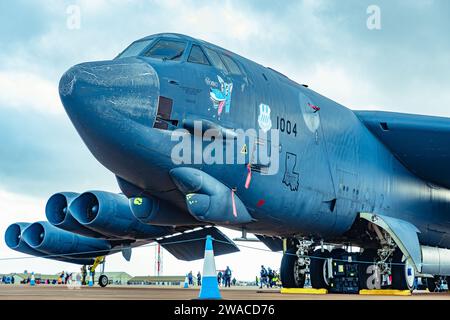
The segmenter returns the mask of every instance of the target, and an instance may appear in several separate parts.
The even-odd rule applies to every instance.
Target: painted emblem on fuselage
[[[221,116],[225,108],[225,113],[229,113],[231,108],[231,98],[233,87],[233,83],[226,83],[219,75],[218,77],[219,84],[219,88],[211,87],[210,90],[210,98],[213,103],[213,107],[218,110],[217,111],[218,116]]]
[[[258,122],[260,129],[264,132],[268,132],[272,127],[271,114],[271,110],[269,106],[264,104],[260,104],[259,107],[259,111]]]
[[[292,191],[298,191],[299,185],[299,173],[295,171],[297,163],[297,155],[288,152],[286,153],[285,166],[285,171],[282,183],[291,188],[289,189]]]
[[[320,126],[320,107],[313,103],[309,97],[304,94],[305,93],[299,92],[299,101],[304,121],[307,127],[312,133],[316,133]]]

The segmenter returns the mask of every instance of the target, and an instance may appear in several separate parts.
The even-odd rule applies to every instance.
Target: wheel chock
[[[403,296],[411,296],[412,294],[410,290],[404,290],[384,289],[364,289],[359,291],[360,296],[361,295],[384,295]]]
[[[305,288],[282,288],[280,292],[282,294],[304,294],[319,295],[323,295],[328,293],[328,291],[327,289],[323,289]]]

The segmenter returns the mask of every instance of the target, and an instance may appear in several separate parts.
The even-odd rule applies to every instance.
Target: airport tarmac
[[[173,288],[164,287],[132,286],[108,286],[107,288],[93,287],[85,287],[77,289],[63,286],[37,285],[33,287],[26,285],[0,285],[0,300],[114,300],[186,300],[197,299],[200,289],[194,288],[185,289],[177,287]],[[410,296],[396,296],[388,295],[379,296],[332,294],[319,295],[297,294],[281,294],[279,289],[265,290],[260,290],[257,288],[240,287],[242,288],[221,289],[222,296],[224,300],[450,300],[450,293],[439,293],[417,292]]]

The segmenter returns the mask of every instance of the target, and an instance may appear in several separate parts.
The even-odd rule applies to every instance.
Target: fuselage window
[[[149,40],[144,40],[135,42],[133,43],[116,58],[122,58],[138,56],[154,39],[147,39]]]
[[[226,67],[222,61],[218,53],[208,48],[205,48],[205,50],[208,56],[215,67],[225,72],[226,73],[228,73],[228,71]]]
[[[226,66],[230,72],[231,74],[240,75],[242,74],[241,71],[236,63],[229,57],[225,55],[221,55],[223,61]]]
[[[162,39],[157,42],[152,48],[145,53],[145,56],[155,58],[166,60],[171,60],[176,61],[180,60],[183,55],[186,45],[186,43],[178,41],[170,40],[166,40]]]
[[[193,45],[188,59],[188,62],[199,64],[209,65],[209,62],[203,51],[200,46],[196,45]]]

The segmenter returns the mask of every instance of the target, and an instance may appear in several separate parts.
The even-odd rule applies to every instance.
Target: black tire
[[[328,279],[326,279],[326,268],[327,258],[330,258],[331,254],[328,250],[324,250],[323,252],[319,249],[314,251],[311,257],[310,272],[311,286],[316,289],[329,289],[330,285],[329,284]]]
[[[358,269],[359,277],[359,289],[373,289],[373,287],[370,287],[372,285],[376,286],[376,281],[381,289],[381,276],[382,275],[378,274],[378,279],[372,278],[371,285],[368,282],[369,278],[374,276],[374,272],[368,272],[371,271],[367,268],[375,266],[376,259],[378,258],[377,250],[370,248],[365,250],[360,254],[359,259]]]
[[[305,273],[301,274],[298,272],[296,276],[296,271],[298,271],[298,266],[297,267],[298,260],[295,249],[289,249],[283,256],[281,263],[280,272],[280,276],[283,288],[303,288],[305,281]]]
[[[408,290],[412,291],[414,288],[414,282],[415,272],[414,267],[410,265],[407,261],[402,261],[404,256],[400,249],[396,249],[393,255],[392,263],[392,288],[399,290]]]
[[[337,259],[340,260],[342,254],[346,254],[348,252],[345,249],[341,248],[336,248],[338,249],[333,249],[331,252],[331,256],[333,259]]]
[[[437,277],[434,277],[430,278],[426,278],[426,283],[427,287],[430,292],[439,292],[435,289],[437,289],[437,283],[439,280],[439,278]]]
[[[98,282],[100,286],[101,287],[105,287],[109,284],[109,280],[107,276],[105,275],[101,275],[99,278]]]

